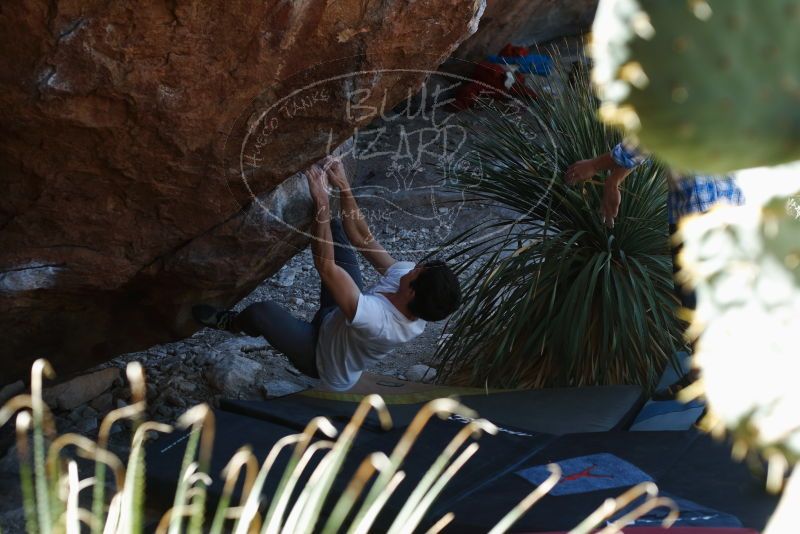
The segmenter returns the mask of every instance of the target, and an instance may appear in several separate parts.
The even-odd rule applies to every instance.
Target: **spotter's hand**
[[[598,173],[593,160],[581,160],[574,163],[567,168],[564,174],[564,178],[568,185],[573,185],[590,179]]]

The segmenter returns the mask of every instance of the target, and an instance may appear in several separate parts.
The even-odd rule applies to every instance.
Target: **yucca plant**
[[[433,416],[445,418],[455,414],[472,419],[450,442],[419,481],[408,481],[416,485],[401,510],[393,518],[389,533],[415,532],[446,485],[480,447],[474,440],[483,433],[496,434],[497,428],[451,397],[432,400],[419,411],[389,456],[377,451],[365,458],[341,495],[330,491],[358,432],[370,411],[375,410],[383,427],[391,426],[390,414],[379,395],[366,396],[341,434],[324,416],[312,419],[302,433],[286,436],[277,441],[260,467],[252,448],[244,446],[230,459],[222,474],[226,481],[214,514],[207,515],[207,487],[213,482],[208,471],[215,431],[213,413],[206,404],[192,407],[179,418],[178,427],[191,428],[172,506],[158,521],[156,533],[202,532],[269,533],[367,533],[406,474],[401,469],[405,458]],[[52,369],[45,360],[37,360],[32,369],[31,394],[17,396],[0,408],[0,427],[16,415],[17,444],[27,532],[31,534],[98,532],[106,534],[138,534],[144,530],[145,471],[144,440],[154,432],[172,432],[171,425],[139,421],[145,409],[144,378],[141,366],[134,361],[128,368],[134,404],[109,412],[100,428],[98,443],[78,434],[57,435],[52,414],[41,399],[43,376],[52,376]],[[654,484],[647,482],[629,489],[617,498],[607,500],[572,530],[572,534],[587,534],[605,522],[604,534],[616,533],[633,520],[660,506],[671,509],[663,524],[670,525],[679,517],[673,501],[659,496]],[[553,488],[560,478],[560,468],[551,464],[551,476],[504,516],[490,534],[505,533],[525,512]],[[132,445],[127,465],[105,447],[112,424],[123,419],[133,420]],[[95,460],[95,476],[81,479],[76,461],[65,452],[72,447],[79,456]],[[433,534],[444,529],[455,517],[448,512],[426,531]],[[278,475],[280,480],[274,495],[262,494],[268,477]],[[105,497],[105,471],[109,467],[114,475],[110,500]],[[279,455],[291,455],[283,473],[272,473]],[[80,495],[94,486],[91,509],[82,507]],[[613,521],[608,520],[642,498],[637,507]],[[333,506],[326,518],[320,513],[328,498]],[[236,487],[242,488],[238,504],[231,501]],[[298,486],[309,470],[306,484]],[[32,433],[33,451],[28,445]]]
[[[496,387],[541,387],[622,384],[652,385],[681,343],[681,323],[676,314],[667,220],[665,170],[655,162],[637,169],[622,185],[622,204],[614,229],[606,228],[599,213],[603,182],[598,178],[578,186],[567,186],[561,176],[571,163],[607,152],[622,138],[619,132],[597,121],[597,104],[589,84],[586,67],[578,65],[569,76],[559,67],[546,81],[550,87],[562,85],[562,92],[550,95],[539,81],[538,97],[503,108],[495,102],[486,103],[463,125],[469,134],[462,159],[443,168],[452,186],[478,200],[503,207],[506,214],[477,224],[444,246],[455,251],[448,259],[459,266],[465,286],[465,305],[451,321],[437,355],[444,361],[443,380]]]

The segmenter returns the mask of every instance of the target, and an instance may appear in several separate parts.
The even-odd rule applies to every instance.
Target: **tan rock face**
[[[186,336],[196,329],[189,317],[190,304],[199,300],[228,306],[241,298],[306,244],[311,207],[302,175],[287,179],[347,139],[355,128],[375,118],[368,111],[395,104],[424,79],[420,70],[436,68],[474,28],[484,0],[358,0],[250,1],[236,0],[153,1],[135,4],[89,0],[6,0],[0,13],[0,314],[1,385],[25,375],[35,357],[48,356],[60,373],[83,368],[119,353]]]
[[[487,0],[487,6],[477,32],[465,41],[454,54],[454,58],[469,61],[480,61],[488,54],[495,54],[507,43],[518,45],[529,45],[568,35],[578,34],[589,30],[598,4],[598,0]],[[470,70],[462,62],[452,61],[447,64],[448,70]]]

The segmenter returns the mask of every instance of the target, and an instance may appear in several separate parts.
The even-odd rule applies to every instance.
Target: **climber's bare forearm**
[[[348,238],[353,245],[359,248],[367,245],[374,239],[365,218],[358,205],[350,189],[340,190],[341,213],[343,225]]]
[[[359,295],[358,287],[347,272],[335,263],[333,239],[330,224],[330,209],[327,202],[315,201],[316,214],[312,228],[313,238],[311,244],[315,267],[319,274],[322,281],[330,292],[334,300],[348,319],[352,320],[356,313]]]
[[[392,265],[396,262],[376,239],[370,230],[366,220],[357,203],[349,187],[340,190],[340,197],[343,226],[348,238],[353,246],[382,274]]]

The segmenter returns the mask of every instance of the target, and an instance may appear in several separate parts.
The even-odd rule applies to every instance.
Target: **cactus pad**
[[[800,2],[793,0],[601,0],[593,28],[590,50],[595,60],[593,80],[602,101],[601,116],[606,122],[621,124],[638,137],[643,146],[676,169],[718,174],[744,168],[775,165],[800,159]]]
[[[767,169],[753,169],[736,173],[748,201],[746,208],[720,208],[700,217],[691,217],[682,221],[680,229],[684,240],[680,277],[697,290],[698,306],[693,318],[692,330],[703,333],[697,344],[696,362],[703,371],[704,390],[709,402],[711,418],[727,428],[740,446],[755,450],[780,452],[793,463],[800,459],[800,390],[798,382],[797,356],[800,350],[800,218],[789,202],[800,187],[800,163]],[[772,197],[762,192],[774,184],[781,184],[783,190],[775,193],[785,196]]]

